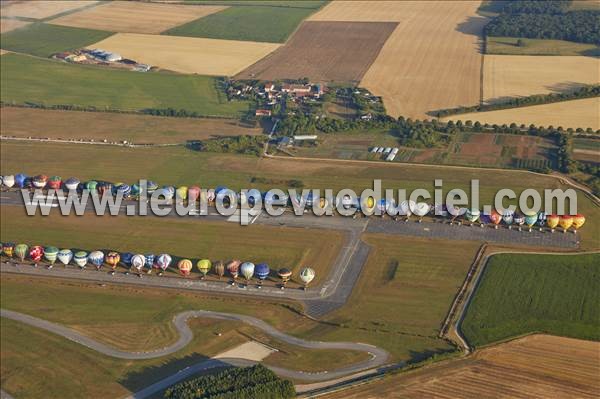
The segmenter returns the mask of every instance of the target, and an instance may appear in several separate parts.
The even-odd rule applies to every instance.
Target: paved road
[[[278,330],[260,319],[243,315],[200,310],[196,311],[187,311],[177,314],[173,319],[174,326],[179,333],[179,339],[170,346],[152,351],[136,352],[123,351],[103,344],[69,328],[38,318],[10,310],[0,309],[0,316],[14,320],[49,331],[108,356],[123,359],[133,360],[158,358],[175,352],[185,347],[193,338],[193,333],[187,324],[189,319],[198,317],[225,320],[240,321],[259,329],[278,340],[293,345],[308,349],[322,349],[351,350],[365,352],[370,355],[369,359],[355,364],[332,370],[326,370],[314,373],[269,366],[276,373],[284,377],[308,381],[323,381],[382,366],[389,357],[389,352],[369,344],[345,342],[331,342],[309,341],[289,335]],[[219,359],[219,363],[212,361],[201,363],[193,367],[203,369],[215,367],[219,364],[229,364],[240,365],[239,359]],[[250,361],[241,360],[247,364],[252,364]],[[169,385],[165,385],[161,390]]]

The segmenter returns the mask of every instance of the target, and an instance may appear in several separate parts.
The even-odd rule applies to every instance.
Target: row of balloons
[[[57,260],[67,267],[72,261],[83,270],[89,264],[94,265],[99,271],[105,262],[111,269],[112,275],[120,262],[128,268],[133,268],[141,275],[145,267],[150,274],[153,269],[157,269],[160,275],[169,268],[173,260],[171,256],[165,253],[157,256],[153,254],[135,254],[127,252],[120,253],[112,250],[105,255],[103,251],[96,250],[89,253],[81,250],[74,252],[70,249],[59,249],[53,246],[44,247],[37,245],[31,247],[25,244],[6,243],[0,243],[1,253],[10,258],[16,256],[22,263],[26,259],[33,261],[35,266],[44,258],[48,263],[51,269]],[[226,263],[219,261],[213,263],[207,259],[201,259],[196,264],[198,270],[203,278],[212,271],[220,278],[224,276],[226,272],[233,278],[233,285],[240,274],[249,282],[255,276],[260,286],[269,276],[272,269],[265,263],[255,264],[251,262],[242,262],[238,260],[233,260]],[[193,268],[193,262],[189,259],[180,259],[177,263],[176,267],[183,276],[189,276]],[[302,268],[299,276],[305,287],[315,278],[315,271],[309,267]],[[292,270],[285,268],[277,269],[277,275],[281,280],[283,289],[292,276]]]

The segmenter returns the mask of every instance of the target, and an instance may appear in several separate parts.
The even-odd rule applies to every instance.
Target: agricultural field
[[[556,103],[514,108],[493,111],[477,112],[462,114],[441,118],[441,121],[446,122],[450,120],[467,120],[478,121],[483,124],[485,123],[498,125],[515,123],[518,125],[523,124],[528,125],[533,124],[537,126],[561,126],[565,129],[570,128],[581,128],[585,129],[590,128],[596,130],[600,129],[600,114],[598,110],[600,106],[600,98],[591,98],[565,101]]]
[[[277,43],[284,43],[288,37],[306,17],[315,12],[316,8],[294,7],[268,7],[260,5],[255,6],[249,5],[231,6],[222,11],[171,29],[163,33],[170,35],[179,36],[201,37],[215,39],[250,41]]]
[[[577,138],[573,139],[573,153],[574,159],[582,161],[587,161],[596,163],[600,163],[600,140]]]
[[[484,397],[517,397],[526,399],[545,398],[569,399],[575,397],[586,399],[596,398],[600,392],[600,384],[597,376],[600,372],[600,365],[598,358],[600,343],[546,335],[534,335],[484,349],[467,358],[443,362],[412,371],[390,376],[376,382],[330,395],[325,395],[326,399],[356,399],[380,397],[399,398],[461,397],[467,399],[476,399]]]
[[[0,58],[2,70],[1,85],[1,101],[21,103],[29,102],[42,103],[46,105],[74,105],[86,107],[108,108],[135,111],[148,108],[166,108],[183,109],[207,116],[217,116],[238,117],[248,109],[248,103],[240,101],[228,102],[217,89],[215,79],[210,77],[193,75],[179,75],[167,73],[140,73],[127,71],[104,69],[100,67],[68,64],[9,53]],[[101,86],[89,84],[91,82],[102,82]]]
[[[252,79],[257,78],[262,80],[299,79],[306,77],[313,81],[329,81],[358,83],[376,58],[379,52],[389,36],[396,27],[397,23],[355,22],[305,22],[285,45],[268,57],[261,60],[239,74],[236,78],[245,79]]]
[[[13,19],[9,19],[1,18],[0,21],[0,33],[4,34],[5,33],[31,24],[31,22],[21,20]]]
[[[165,144],[184,143],[189,140],[204,140],[223,136],[256,135],[262,134],[263,129],[244,126],[237,120],[232,119],[184,118],[178,118],[115,113],[48,110],[13,107],[1,107],[0,129],[5,136],[62,139],[87,140],[117,142],[125,141],[136,144]],[[80,126],[86,126],[85,130],[81,130]]]
[[[580,43],[559,40],[504,37],[486,37],[486,54],[509,55],[553,56],[596,56],[600,55],[600,47],[592,44]],[[520,39],[523,44],[520,46],[517,44]],[[540,69],[540,71],[545,71],[545,69]]]
[[[600,300],[600,271],[598,267],[600,260],[600,253],[573,255],[546,255],[504,254],[492,256],[488,261],[478,286],[468,307],[461,328],[468,342],[473,346],[478,347],[533,332],[539,332],[590,340],[600,340],[600,331],[597,324],[600,317],[600,310],[597,305]]]
[[[188,218],[178,219],[151,217],[142,218],[122,217],[99,217],[89,214],[83,216],[63,217],[57,212],[45,217],[28,217],[24,211],[17,213],[9,207],[0,207],[2,219],[0,226],[3,238],[18,242],[23,241],[31,244],[38,242],[47,245],[82,248],[89,252],[93,250],[96,243],[101,242],[106,248],[120,252],[159,253],[166,252],[176,257],[192,259],[194,263],[200,259],[221,260],[225,262],[234,259],[248,259],[256,263],[266,262],[274,269],[286,267],[293,271],[297,279],[301,266],[310,265],[316,270],[315,285],[324,280],[339,251],[343,237],[340,232],[320,229],[309,230],[258,225],[244,226],[234,223],[199,221]],[[178,277],[178,271],[174,268],[167,274]],[[200,274],[195,269],[190,278],[199,278]],[[278,282],[278,278],[274,277],[269,283],[274,284]],[[265,241],[273,245],[264,246]]]
[[[569,92],[586,85],[599,84],[600,59],[591,57],[571,56],[552,57],[536,56],[487,55],[484,59],[484,84],[483,91],[485,103],[505,102],[509,98],[541,94]]]
[[[113,1],[91,8],[87,9],[51,20],[50,23],[58,25],[103,30],[112,32],[157,34],[174,27],[205,16],[218,12],[228,7],[222,6],[208,5],[196,6],[176,4],[163,4],[143,2]],[[130,17],[135,14],[135,18]]]
[[[344,21],[399,22],[398,26],[390,36],[376,59],[360,82],[360,86],[367,88],[374,94],[383,97],[385,108],[393,117],[401,116],[424,119],[431,111],[465,105],[478,104],[480,95],[481,33],[487,19],[475,15],[480,3],[467,1],[457,2],[404,2],[336,1],[330,3],[309,19],[317,21]]]
[[[56,15],[74,11],[84,7],[93,7],[100,2],[96,1],[81,0],[38,0],[34,1],[3,1],[1,6],[2,18],[22,17],[36,19],[45,19]]]
[[[41,57],[49,57],[58,52],[75,50],[87,46],[112,35],[113,34],[109,32],[87,29],[58,26],[44,23],[34,23],[22,28],[7,33],[3,33],[1,37],[1,44],[3,49],[21,53],[25,53]]]
[[[233,76],[245,68],[266,56],[278,48],[279,44],[183,37],[152,35],[129,33],[120,33],[89,47],[99,48],[118,53],[127,58],[150,65],[181,73],[221,76]]]

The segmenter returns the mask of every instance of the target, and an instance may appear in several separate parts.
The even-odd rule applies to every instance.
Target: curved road
[[[382,366],[389,357],[389,352],[372,345],[362,343],[309,341],[283,333],[260,319],[243,315],[200,310],[180,312],[173,319],[173,323],[180,335],[178,340],[173,344],[167,347],[153,351],[137,352],[127,352],[106,345],[64,326],[18,312],[0,308],[0,316],[21,322],[54,333],[105,355],[117,358],[130,360],[149,359],[157,358],[174,353],[185,347],[193,338],[193,333],[187,323],[189,318],[203,317],[224,320],[240,321],[259,329],[276,339],[286,343],[309,349],[322,349],[353,350],[369,353],[370,359],[337,369],[313,373],[293,370],[277,367],[269,366],[274,372],[285,377],[309,381],[323,381]],[[252,363],[244,359],[219,359],[220,362],[229,364]]]

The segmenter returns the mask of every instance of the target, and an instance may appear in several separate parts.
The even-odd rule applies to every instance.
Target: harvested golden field
[[[597,398],[600,394],[600,363],[599,359],[600,343],[546,335],[534,335],[482,350],[467,358],[440,363],[411,372],[390,377],[386,379],[350,390],[346,390],[326,397],[331,398],[433,398],[511,398]]]
[[[595,130],[600,129],[600,98],[592,98],[567,101],[549,104],[483,112],[478,112],[455,115],[441,119],[442,121],[455,120],[460,120],[464,121],[469,120],[492,124],[508,124],[512,123],[530,125],[547,126],[552,125],[556,127],[561,126],[564,128],[576,128],[580,127],[585,129],[589,127]]]
[[[509,97],[527,96],[536,94],[557,93],[569,91],[585,85],[599,84],[600,59],[591,57],[577,56],[551,56],[501,55],[485,55],[484,60],[484,101],[491,103],[505,100]]]
[[[24,17],[38,19],[42,19],[50,17],[54,15],[87,6],[92,6],[99,2],[86,0],[78,1],[64,0],[66,1],[54,0],[38,0],[34,1],[24,0],[18,1],[3,1],[1,8],[2,15],[4,18],[15,17]]]
[[[372,65],[363,78],[360,84],[383,98],[388,113],[395,117],[401,115],[414,118],[426,118],[429,111],[466,105],[475,105],[480,101],[481,35],[486,19],[475,14],[480,2],[464,1],[423,2],[417,1],[383,2],[376,1],[354,2],[335,1],[330,3],[309,19],[323,21],[392,21],[400,23],[390,36]]]
[[[0,132],[5,136],[49,138],[58,139],[75,139],[119,141],[126,140],[133,143],[152,143],[156,144],[175,143],[183,143],[189,140],[202,140],[222,136],[253,135],[262,134],[262,128],[249,128],[241,125],[237,120],[197,118],[179,118],[113,113],[48,110],[8,107],[1,107]]]
[[[4,33],[13,30],[30,24],[31,22],[24,21],[15,19],[0,19],[0,33]]]
[[[95,7],[54,19],[49,23],[60,25],[117,32],[149,33],[156,34],[185,23],[225,9],[227,6],[218,6],[208,5],[204,6],[173,4],[163,4],[140,2],[114,1]]]
[[[118,53],[127,58],[133,59],[139,62],[182,73],[195,73],[205,75],[230,76],[234,75],[278,48],[279,44],[186,37],[168,36],[128,33],[121,33],[112,36],[89,47],[100,48]]]

